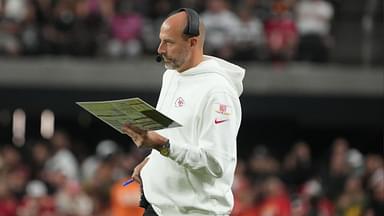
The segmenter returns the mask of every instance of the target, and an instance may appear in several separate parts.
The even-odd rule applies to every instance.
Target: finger
[[[132,178],[133,180],[140,184],[141,184],[141,180],[140,176],[137,175],[133,175]]]
[[[138,142],[141,137],[140,134],[138,134],[127,128],[122,128],[122,131],[129,136],[136,145],[138,147],[142,146],[141,145],[140,142]]]
[[[146,133],[146,130],[143,130],[133,125],[127,123],[123,125],[125,126],[123,127],[130,129],[130,130],[135,132],[136,133],[141,134],[141,135]]]
[[[129,127],[125,125],[120,129],[124,132],[129,133],[134,133],[134,130],[133,130]]]
[[[136,136],[136,137],[140,134],[138,134],[132,130],[128,128],[124,127],[123,126],[122,130],[124,133],[131,137],[131,138]]]

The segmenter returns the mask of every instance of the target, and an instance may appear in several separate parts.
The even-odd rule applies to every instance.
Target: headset
[[[199,28],[199,17],[198,13],[194,10],[190,8],[181,8],[172,13],[173,14],[178,13],[184,11],[187,15],[187,24],[183,32],[186,35],[192,37],[198,36],[200,35]]]
[[[200,35],[199,28],[200,22],[198,13],[194,10],[190,8],[181,8],[177,10],[172,12],[169,16],[184,11],[187,15],[187,24],[183,32],[186,35],[190,37],[195,37]],[[157,54],[156,59],[157,62],[161,62],[162,60],[162,58],[160,54]]]

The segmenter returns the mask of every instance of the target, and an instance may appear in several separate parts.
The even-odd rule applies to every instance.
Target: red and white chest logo
[[[185,104],[185,102],[183,98],[181,97],[180,97],[176,99],[175,103],[175,107],[183,107]]]

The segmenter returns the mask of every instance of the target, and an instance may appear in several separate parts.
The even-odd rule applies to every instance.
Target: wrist
[[[170,149],[170,143],[168,139],[166,142],[166,143],[163,144],[156,147],[155,149],[158,151],[159,151],[160,154],[167,157],[168,155],[169,157]]]

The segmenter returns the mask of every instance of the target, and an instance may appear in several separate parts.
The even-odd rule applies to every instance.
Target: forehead
[[[182,26],[182,23],[178,20],[177,20],[172,17],[164,21],[160,29],[160,38],[165,37],[171,37],[176,39],[177,38],[182,38],[183,34],[182,30],[184,26]]]

